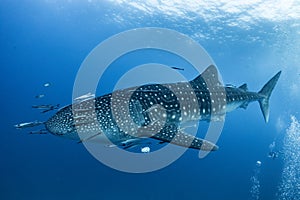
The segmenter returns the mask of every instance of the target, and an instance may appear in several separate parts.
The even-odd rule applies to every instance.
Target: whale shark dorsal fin
[[[221,85],[221,82],[219,80],[218,72],[217,68],[213,65],[210,65],[198,76],[192,81],[197,83],[201,83],[205,82],[208,85]]]
[[[238,87],[243,90],[248,91],[248,87],[246,83],[244,84],[243,84],[240,86]]]
[[[201,73],[201,76],[202,78],[211,80],[213,82],[219,82],[218,72],[216,67],[213,65],[211,65],[207,67],[204,71],[204,72]]]

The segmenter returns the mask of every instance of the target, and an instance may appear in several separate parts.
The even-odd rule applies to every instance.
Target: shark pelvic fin
[[[245,109],[246,109],[249,103],[250,102],[246,102],[244,103],[239,107]]]
[[[238,87],[241,89],[247,91],[248,89],[248,87],[246,83]]]
[[[266,122],[268,122],[269,118],[269,99],[274,88],[281,74],[281,71],[280,71],[268,81],[258,93],[261,95],[262,95],[263,98],[259,100],[260,107],[262,111],[265,121]]]

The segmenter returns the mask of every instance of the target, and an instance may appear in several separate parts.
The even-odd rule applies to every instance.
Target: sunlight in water
[[[297,120],[295,116],[291,116],[292,121],[289,127],[286,132],[284,140],[283,148],[284,158],[284,164],[281,183],[279,187],[279,192],[278,196],[280,200],[300,199],[300,143],[300,124],[298,120]]]
[[[210,0],[199,1],[195,0],[187,0],[185,1],[179,0],[111,0],[112,2],[142,11],[147,14],[154,14],[158,12],[174,17],[182,17],[188,20],[192,20],[196,17],[200,17],[205,19],[208,21],[212,21],[227,18],[228,20],[223,22],[231,26],[242,25],[245,23],[255,23],[260,20],[275,21],[298,19],[300,18],[300,5],[299,1],[289,0],[246,0],[242,1],[238,0],[233,1],[221,0],[218,1]]]

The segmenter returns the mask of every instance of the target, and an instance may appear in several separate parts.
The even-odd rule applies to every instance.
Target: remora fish
[[[49,104],[47,105],[32,105],[32,108],[44,110],[42,111],[41,112],[41,113],[45,113],[50,111],[55,110],[59,108],[60,104],[55,105]]]
[[[135,141],[138,141],[144,137],[151,137],[163,143],[166,142],[190,148],[199,149],[209,151],[218,149],[218,146],[208,141],[193,136],[184,132],[184,124],[187,122],[197,122],[200,120],[212,121],[210,120],[222,120],[226,112],[232,111],[239,107],[246,108],[248,104],[253,101],[258,101],[260,105],[265,121],[268,122],[269,116],[269,98],[280,76],[281,71],[268,81],[259,92],[249,92],[246,83],[239,87],[227,87],[220,84],[216,67],[211,65],[200,75],[191,81],[166,84],[155,84],[143,85],[139,87],[119,90],[109,94],[70,105],[65,107],[60,110],[45,123],[46,129],[51,133],[55,135],[78,140],[83,142],[98,138],[102,143],[104,134],[113,144],[119,146],[134,145]]]
[[[14,125],[15,128],[20,129],[32,127],[38,126],[43,124],[43,122],[35,121],[31,122],[26,122]]]

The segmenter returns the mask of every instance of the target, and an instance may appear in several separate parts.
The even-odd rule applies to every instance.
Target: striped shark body
[[[225,114],[238,108],[246,108],[249,103],[255,101],[259,102],[266,123],[269,118],[269,98],[280,76],[281,72],[279,72],[265,84],[263,88],[258,92],[249,92],[246,84],[239,87],[230,87],[224,86],[220,83],[217,70],[215,66],[211,65],[201,74],[191,81],[166,84],[151,84],[119,90],[102,96],[85,100],[65,107],[60,110],[45,123],[46,129],[51,133],[58,136],[74,139],[84,142],[95,140],[107,144],[112,144],[126,148],[138,144],[145,138],[152,138],[162,143],[166,142],[189,148],[211,151],[217,150],[218,146],[208,141],[186,133],[185,129],[185,125],[189,122],[220,120],[224,120]]]

